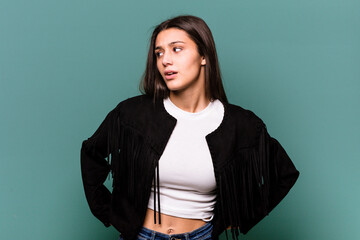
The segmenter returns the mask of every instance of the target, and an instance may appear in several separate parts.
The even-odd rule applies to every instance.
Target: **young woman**
[[[297,180],[299,173],[281,145],[267,133],[265,124],[253,113],[238,106],[228,103],[222,83],[214,41],[210,30],[203,20],[194,16],[186,15],[169,19],[158,25],[152,34],[145,73],[141,84],[142,94],[122,101],[108,114],[95,133],[88,139],[83,142],[81,152],[81,170],[86,197],[92,212],[106,226],[113,225],[121,234],[120,239],[216,239],[225,230],[230,228],[233,238],[237,238],[239,232],[246,233],[272,210],[285,196]],[[113,189],[111,193],[103,184],[110,170],[113,177]]]

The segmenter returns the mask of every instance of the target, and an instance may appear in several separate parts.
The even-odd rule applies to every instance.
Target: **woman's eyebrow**
[[[177,43],[186,43],[182,41],[174,41],[168,44],[169,46],[173,45]],[[157,46],[156,48],[155,46],[155,50],[163,48],[161,46]]]

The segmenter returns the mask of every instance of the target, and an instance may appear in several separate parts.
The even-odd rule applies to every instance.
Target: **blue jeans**
[[[213,227],[214,226],[210,223],[212,222],[207,222],[206,224],[197,229],[193,230],[194,231],[179,234],[175,234],[169,235],[151,230],[147,228],[143,227],[142,228],[137,237],[137,240],[190,240],[211,240],[211,235]],[[124,240],[124,239],[120,234],[119,240]]]

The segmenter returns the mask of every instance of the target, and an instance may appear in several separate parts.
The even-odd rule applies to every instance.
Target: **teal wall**
[[[141,1],[101,0],[0,0],[0,214],[0,240],[22,239],[81,240],[117,239],[117,232],[112,228],[106,228],[90,214],[84,195],[81,180],[79,159],[81,142],[92,134],[109,111],[121,100],[139,94],[138,83],[145,66],[148,42],[153,26],[170,17],[180,14],[192,14],[202,17],[211,28],[216,42],[224,83],[230,102],[252,110],[266,122],[270,133],[280,141],[301,173],[299,180],[289,194],[273,212],[247,234],[243,239],[256,240],[360,239],[360,187],[360,106],[360,2],[353,0],[272,0],[235,0],[229,1],[193,0],[189,1],[151,0]]]

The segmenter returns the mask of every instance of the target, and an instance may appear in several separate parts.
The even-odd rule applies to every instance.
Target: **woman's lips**
[[[165,77],[168,81],[169,80],[174,79],[177,75],[177,73],[174,73],[170,75],[166,74]]]

